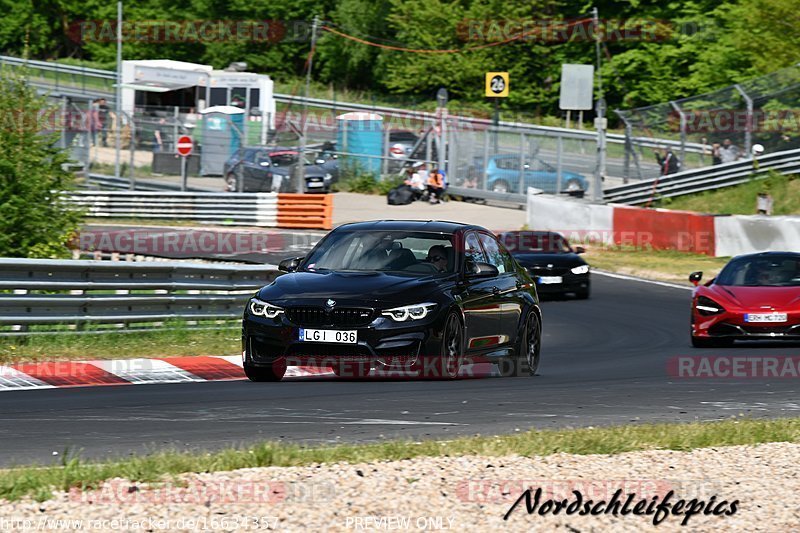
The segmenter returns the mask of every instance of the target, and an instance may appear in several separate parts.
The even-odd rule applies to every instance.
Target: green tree
[[[57,258],[68,254],[67,243],[74,236],[80,221],[80,213],[64,202],[58,193],[71,185],[74,176],[61,166],[68,161],[64,151],[56,147],[54,136],[42,133],[43,117],[53,117],[45,98],[41,97],[19,77],[0,69],[0,170],[0,256],[12,257]]]

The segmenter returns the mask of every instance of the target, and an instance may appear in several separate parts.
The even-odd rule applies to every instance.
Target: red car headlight
[[[724,307],[711,299],[704,296],[699,296],[695,304],[695,307],[700,315],[707,316],[711,316],[725,312]]]

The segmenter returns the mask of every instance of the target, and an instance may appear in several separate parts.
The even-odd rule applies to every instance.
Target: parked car
[[[332,176],[331,183],[335,183],[338,182],[340,172],[339,171],[339,163],[338,154],[335,153],[335,147],[322,150],[316,154],[314,164],[323,169]]]
[[[498,364],[501,376],[534,376],[539,365],[541,341],[541,312],[533,280],[491,233],[481,227],[453,222],[381,220],[341,225],[325,236],[306,256],[284,260],[278,268],[286,273],[256,293],[245,306],[242,333],[244,374],[252,381],[278,381],[284,376],[287,366],[314,364],[332,368],[337,375],[364,377],[374,368],[408,370],[420,377],[456,378],[463,363],[478,360]]]
[[[233,192],[239,190],[243,192],[288,192],[293,190],[293,179],[296,175],[300,159],[299,152],[294,148],[272,147],[248,147],[240,150],[224,163],[224,172],[226,191]],[[333,181],[333,175],[324,168],[305,160],[305,185],[304,192],[321,192],[326,193],[330,191],[330,186]]]
[[[488,168],[484,169],[483,157],[474,158],[473,163],[467,170],[467,180],[479,183],[486,172],[486,189],[496,192],[505,193],[514,192],[524,194],[528,187],[533,187],[550,194],[556,193],[558,177],[557,169],[539,158],[524,156],[522,162],[523,180],[521,180],[519,155],[513,154],[489,156]],[[578,197],[583,197],[588,187],[588,183],[585,177],[573,172],[562,170],[561,175],[561,192],[567,194]]]
[[[582,246],[572,247],[564,236],[559,233],[547,231],[514,231],[500,234],[499,238],[521,266],[527,269],[536,282],[539,295],[555,295],[562,296],[573,292],[578,299],[587,299],[590,295],[590,267],[579,255],[585,252]]]

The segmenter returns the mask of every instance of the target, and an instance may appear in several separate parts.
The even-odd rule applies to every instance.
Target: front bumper
[[[710,338],[725,338],[737,340],[800,340],[800,312],[787,312],[787,321],[778,323],[745,322],[745,313],[729,312],[711,316],[702,316],[694,310],[692,333],[695,337]]]
[[[415,322],[397,323],[386,317],[378,317],[368,325],[359,327],[309,326],[310,329],[320,329],[357,331],[357,344],[322,343],[299,340],[300,325],[292,322],[283,315],[273,319],[246,315],[243,321],[242,346],[245,361],[254,366],[271,364],[278,359],[285,358],[288,366],[310,365],[315,366],[330,366],[341,363],[362,362],[375,366],[410,368],[423,357],[440,356],[444,319],[437,316],[431,317]]]
[[[531,274],[536,284],[537,293],[540,295],[546,295],[572,293],[584,292],[589,290],[590,286],[590,277],[589,273],[576,275],[568,271],[565,273],[555,274],[562,278],[562,283],[540,283],[540,276],[550,276],[550,274],[542,274],[540,271],[535,274]]]

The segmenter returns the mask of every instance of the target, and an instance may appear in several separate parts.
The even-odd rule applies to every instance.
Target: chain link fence
[[[626,178],[649,179],[664,173],[664,168],[648,166],[656,158],[652,148],[654,139],[671,139],[680,143],[671,149],[681,163],[679,170],[687,170],[752,157],[754,147],[767,152],[783,151],[800,147],[800,66],[792,66],[767,75],[726,87],[717,91],[669,102],[627,110],[615,110],[626,128],[626,144],[631,162]],[[700,143],[706,147],[699,153],[689,151],[686,146],[692,143]],[[667,147],[661,147],[662,155]]]

